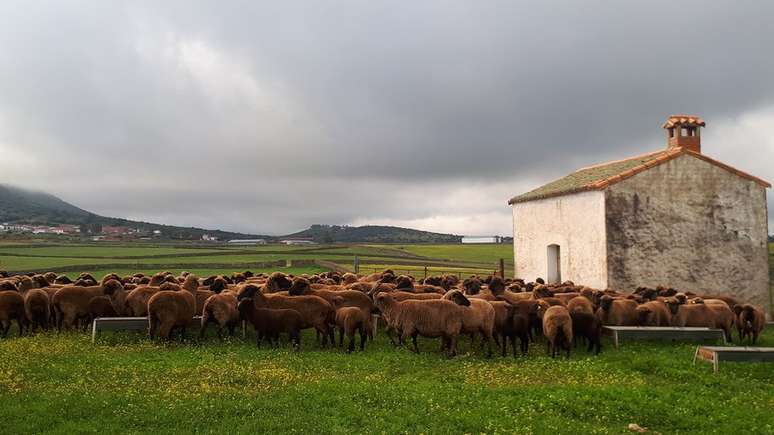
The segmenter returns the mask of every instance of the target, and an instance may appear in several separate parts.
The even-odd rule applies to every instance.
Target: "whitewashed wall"
[[[561,246],[561,270],[562,280],[571,280],[577,283],[603,289],[607,287],[607,263],[605,224],[605,194],[601,191],[592,191],[515,204],[513,206],[513,222],[515,269],[515,276],[531,281],[539,277],[547,278],[547,247],[553,243]]]

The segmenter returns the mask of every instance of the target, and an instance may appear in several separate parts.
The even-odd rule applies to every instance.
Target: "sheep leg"
[[[158,324],[157,320],[151,317],[150,319],[149,317],[149,338],[152,342],[154,339],[158,329]]]
[[[521,346],[521,350],[524,356],[528,355],[529,342],[529,338],[528,334],[523,334],[520,338]]]
[[[487,358],[491,358],[493,353],[492,350],[492,336],[488,334],[483,334],[483,339],[486,343],[487,349],[486,356]],[[482,348],[483,346],[483,341],[482,343]]]
[[[0,322],[0,326],[1,324],[3,329],[2,336],[3,338],[7,337],[7,335],[11,325],[11,321],[9,319],[7,322],[4,320]]]
[[[416,339],[417,335],[417,333],[412,333],[414,334],[411,334],[413,346],[413,351],[418,354],[420,352],[419,351]],[[405,340],[405,338],[407,334],[404,332],[403,337]]]
[[[222,326],[218,326],[217,330],[217,334],[220,341],[223,341],[223,330]]]
[[[19,329],[19,336],[21,337],[23,334],[26,322],[22,316],[17,316],[16,321],[17,321],[17,325]]]
[[[354,329],[350,328],[350,329],[351,330],[347,331],[348,343],[347,353],[350,353],[354,351]]]
[[[456,356],[457,355],[457,351],[458,335],[457,337],[456,335],[449,338],[450,345],[449,346],[449,355],[447,355],[451,358]]]
[[[343,347],[344,334],[344,330],[343,326],[338,328],[339,332],[339,342],[338,346],[341,347]]]
[[[360,351],[364,351],[365,342],[368,337],[368,331],[371,329],[367,327],[361,327],[360,330]]]

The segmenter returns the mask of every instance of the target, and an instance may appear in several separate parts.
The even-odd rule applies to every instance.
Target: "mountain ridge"
[[[430,232],[407,228],[389,226],[369,225],[357,227],[342,225],[327,225],[315,224],[304,230],[283,236],[258,235],[254,234],[151,223],[120,218],[102,216],[80,208],[63,200],[52,194],[0,183],[0,223],[40,225],[78,225],[88,230],[81,232],[87,234],[98,234],[103,226],[122,226],[136,228],[146,233],[159,230],[164,238],[183,240],[199,240],[206,234],[220,240],[261,238],[270,241],[279,241],[285,239],[303,239],[323,243],[459,243],[462,237],[455,235]]]

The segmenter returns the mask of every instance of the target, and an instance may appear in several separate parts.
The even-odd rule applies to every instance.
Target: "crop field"
[[[713,374],[710,364],[690,365],[695,346],[686,344],[626,343],[617,351],[607,341],[600,356],[591,356],[577,349],[569,360],[548,358],[542,342],[532,346],[528,357],[486,359],[471,350],[469,339],[461,340],[461,355],[451,361],[439,353],[437,341],[421,340],[419,356],[403,348],[394,348],[381,332],[363,351],[348,355],[334,349],[320,349],[313,334],[304,334],[302,349],[255,347],[251,331],[246,342],[237,336],[222,343],[215,338],[164,345],[149,342],[141,333],[103,333],[93,345],[87,334],[71,332],[0,340],[0,415],[4,433],[169,432],[197,432],[402,433],[496,433],[623,433],[631,422],[661,433],[774,433],[774,369],[763,363],[722,363],[720,374]],[[761,345],[774,345],[774,335],[770,329],[762,336]]]
[[[506,274],[513,274],[513,253],[510,245],[335,245],[295,246],[274,245],[237,247],[219,245],[189,246],[128,244],[79,244],[61,245],[39,244],[0,244],[0,269],[15,272],[50,270],[72,276],[87,272],[98,275],[106,271],[128,273],[165,270],[176,271],[185,270],[199,274],[230,273],[241,270],[270,271],[277,269],[290,273],[312,273],[324,270],[332,264],[343,270],[354,270],[354,260],[357,255],[363,273],[389,268],[422,275],[426,266],[429,274],[445,272],[458,274],[489,273],[497,269],[500,258],[505,258]],[[324,260],[329,266],[315,265],[314,260]]]

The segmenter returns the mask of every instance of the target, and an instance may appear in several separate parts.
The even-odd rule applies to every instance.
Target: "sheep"
[[[292,284],[287,293],[292,296],[305,295],[319,296],[335,307],[333,302],[334,298],[341,298],[340,307],[356,307],[362,311],[366,319],[365,324],[366,331],[369,339],[373,340],[373,333],[371,315],[375,308],[371,299],[367,295],[355,290],[339,290],[335,291],[322,289],[318,290],[312,289],[309,282],[306,278],[298,277],[293,279]]]
[[[93,319],[101,317],[115,317],[119,315],[115,308],[110,298],[106,296],[99,296],[91,299],[88,304],[89,317],[93,320]]]
[[[181,335],[181,339],[185,338],[186,329],[193,319],[196,307],[195,292],[188,289],[182,289],[177,284],[165,283],[159,287],[159,291],[148,299],[148,320],[149,324],[148,333],[150,339],[154,340],[157,334],[167,340],[171,339],[172,332],[176,328],[180,328]]]
[[[252,298],[256,307],[261,308],[284,309],[293,309],[299,312],[302,316],[304,320],[304,325],[303,329],[310,328],[315,328],[323,337],[321,345],[326,346],[329,338],[333,345],[335,342],[331,325],[335,323],[335,311],[330,303],[317,296],[287,296],[279,294],[263,294],[258,286],[251,284],[247,284],[241,288],[238,294],[238,301],[247,298]]]
[[[588,343],[587,353],[594,350],[597,355],[600,353],[601,345],[602,325],[598,317],[590,312],[583,310],[577,310],[573,311],[569,311],[572,321],[572,330],[575,338],[581,337],[585,338]]]
[[[266,282],[264,293],[273,293],[278,292],[289,289],[292,285],[292,281],[283,273],[279,272],[275,272],[271,274]]]
[[[218,324],[217,332],[219,339],[222,339],[222,331],[224,327],[228,329],[230,337],[234,335],[234,330],[239,321],[239,313],[237,310],[237,299],[236,294],[230,291],[219,292],[211,296],[205,301],[202,312],[201,319],[200,339],[203,339],[209,322]]]
[[[653,300],[640,305],[635,309],[638,317],[638,326],[671,326],[671,315],[668,307],[664,302],[657,300]]]
[[[126,298],[127,313],[131,316],[140,317],[147,316],[147,305],[150,298],[160,290],[158,286],[140,285],[129,292]]]
[[[603,325],[626,326],[636,326],[638,322],[638,318],[636,310],[638,305],[635,301],[627,299],[616,299],[608,295],[604,295],[600,299],[599,307],[596,313]]]
[[[451,300],[456,302],[464,300],[469,301],[464,305],[463,312],[463,324],[461,333],[468,334],[472,341],[476,335],[481,334],[482,340],[482,349],[486,344],[487,348],[486,356],[491,358],[492,352],[491,344],[495,321],[495,311],[492,305],[488,301],[477,299],[467,299],[460,290],[451,290],[445,294],[442,299],[447,300]]]
[[[576,312],[582,312],[594,315],[594,309],[593,305],[589,299],[583,296],[578,295],[568,300],[567,304],[567,308],[570,313]]]
[[[79,320],[89,321],[91,317],[89,311],[88,305],[90,300],[99,296],[108,296],[113,297],[115,293],[123,290],[123,286],[117,280],[109,280],[102,285],[85,286],[65,286],[58,290],[54,295],[51,301],[51,305],[55,314],[57,326],[57,330],[61,331],[63,326],[68,327],[74,327]]]
[[[565,349],[568,360],[570,355],[571,344],[573,340],[572,318],[566,308],[562,306],[557,305],[548,307],[543,313],[543,332],[547,339],[548,350],[551,354],[552,358],[555,358],[558,348],[561,347]],[[541,305],[540,309],[543,310],[544,306]]]
[[[728,342],[732,342],[732,329],[736,321],[736,316],[733,311],[729,308],[725,302],[721,304],[707,304],[707,305],[713,313],[715,322],[714,323],[714,328],[721,329],[724,331],[725,338]]]
[[[11,326],[12,321],[16,320],[19,330],[19,336],[23,335],[27,320],[25,312],[25,305],[24,298],[17,290],[4,290],[0,292],[0,327],[2,327],[2,337],[6,337]]]
[[[448,356],[452,357],[456,355],[458,336],[462,328],[463,316],[462,306],[466,306],[470,303],[467,299],[459,298],[460,293],[456,293],[451,297],[456,301],[442,300],[407,300],[399,303],[388,293],[381,292],[376,297],[376,305],[385,315],[385,319],[389,322],[388,326],[401,332],[401,341],[405,341],[407,337],[411,336],[413,344],[413,352],[419,353],[416,339],[417,335],[434,338],[442,337],[444,347],[448,350]]]
[[[749,336],[753,345],[756,344],[758,336],[765,326],[765,314],[762,308],[754,306],[750,304],[735,305],[736,322],[740,343],[744,340],[745,337]]]
[[[45,290],[39,289],[30,289],[23,295],[24,299],[24,304],[25,314],[29,324],[31,332],[39,328],[46,330],[50,327],[51,310],[49,294]]]
[[[672,315],[672,319],[671,326],[683,327],[687,326],[694,327],[700,327],[715,328],[715,313],[710,307],[702,303],[696,304],[686,304],[680,303],[680,299],[676,297],[672,297],[666,302]]]
[[[526,356],[528,352],[530,337],[529,338],[530,328],[530,314],[529,310],[525,311],[523,306],[513,306],[501,301],[491,302],[493,304],[506,304],[506,313],[504,321],[500,327],[500,331],[502,336],[502,357],[506,356],[506,341],[510,339],[513,356],[516,357],[516,338],[518,337],[520,341],[520,350],[522,355]]]
[[[339,347],[342,347],[345,333],[348,339],[347,353],[351,353],[354,349],[355,345],[354,338],[356,331],[360,334],[360,350],[364,351],[365,342],[368,335],[368,331],[370,324],[370,316],[357,307],[347,306],[340,306],[344,299],[337,299],[333,306],[336,307],[335,321],[339,331]]]
[[[300,330],[305,329],[305,322],[303,316],[297,311],[293,309],[280,309],[260,308],[256,306],[252,298],[244,298],[238,302],[237,309],[240,319],[248,322],[253,325],[256,332],[256,344],[259,348],[262,341],[265,337],[272,346],[275,340],[279,340],[279,333],[288,333],[291,342],[297,351],[300,347]]]

